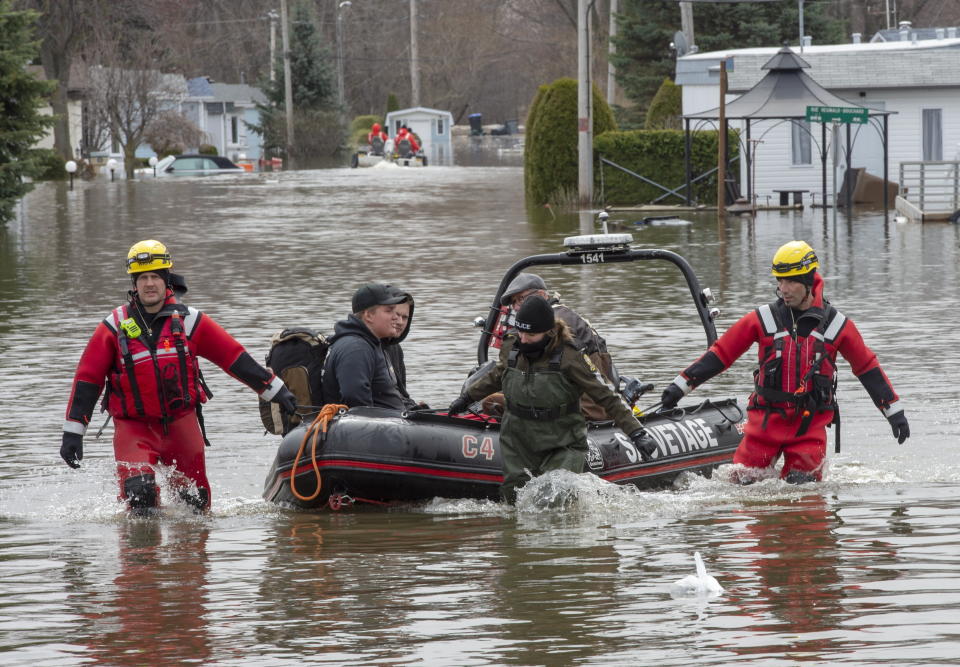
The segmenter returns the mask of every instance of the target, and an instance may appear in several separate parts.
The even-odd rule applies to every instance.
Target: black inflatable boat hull
[[[425,501],[436,497],[455,498],[498,499],[498,488],[502,480],[498,424],[428,413],[408,413],[374,408],[354,408],[332,422],[325,440],[317,441],[315,454],[309,442],[293,467],[307,429],[303,425],[284,436],[265,482],[264,498],[272,502],[307,509],[338,507],[341,500],[380,503]],[[668,487],[681,473],[689,472],[708,476],[720,464],[729,463],[742,436],[743,414],[733,399],[716,402],[709,401],[664,415],[657,414],[644,420],[645,426],[659,446],[650,462],[642,462],[629,438],[610,423],[590,423],[588,430],[587,470],[610,482],[646,488]],[[293,475],[295,491],[290,487]]]

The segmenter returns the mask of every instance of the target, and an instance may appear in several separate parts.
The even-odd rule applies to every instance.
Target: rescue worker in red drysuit
[[[373,144],[374,138],[378,138],[384,143],[388,138],[387,133],[381,129],[381,125],[376,122],[372,124],[371,129],[367,136],[367,140],[369,144]]]
[[[417,153],[421,150],[414,134],[406,127],[402,126],[398,132],[395,144],[397,153],[402,157],[408,157]],[[408,150],[405,150],[406,146],[402,143],[405,141],[408,142]]]
[[[198,357],[205,357],[260,394],[261,398],[278,403],[289,414],[296,410],[295,398],[279,378],[253,360],[240,343],[211,318],[196,309],[179,303],[170,285],[171,258],[164,244],[151,240],[136,243],[129,251],[126,268],[133,281],[129,303],[114,309],[98,326],[80,358],[68,404],[60,453],[65,462],[75,469],[83,458],[83,437],[102,389],[107,386],[105,406],[115,423],[114,445],[121,495],[135,512],[144,512],[158,506],[159,495],[153,466],[158,463],[174,467],[181,474],[174,477],[182,498],[199,510],[209,509],[211,500],[210,487],[205,471],[204,449],[206,440],[200,419],[200,406],[210,395],[200,375]],[[194,482],[197,491],[188,488]]]
[[[389,137],[386,132],[382,130],[379,123],[373,123],[370,131],[367,136],[367,141],[370,146],[370,153],[376,155],[382,155],[384,151],[384,147]]]
[[[820,480],[826,452],[826,427],[835,421],[836,354],[841,354],[889,423],[900,445],[909,437],[909,425],[897,395],[872,350],[865,344],[855,324],[823,299],[823,281],[817,270],[819,264],[813,249],[805,242],[793,241],[782,246],[773,257],[772,272],[778,283],[778,300],[743,316],[702,356],[680,374],[662,393],[662,408],[669,409],[694,388],[725,370],[755,343],[759,345],[759,368],[755,375],[755,389],[748,401],[748,417],[743,438],[732,461],[745,467],[738,476],[742,483],[754,481],[783,454],[784,462],[780,476],[788,482],[801,483]]]

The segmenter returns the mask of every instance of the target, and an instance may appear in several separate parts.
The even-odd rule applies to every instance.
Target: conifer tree
[[[647,109],[664,79],[675,77],[676,53],[669,47],[675,33],[680,30],[680,10],[676,0],[624,0],[620,5],[619,32],[615,39],[616,51],[613,61],[617,69],[617,79],[626,94],[637,106],[633,124],[642,128]],[[785,42],[797,44],[798,8],[796,2],[774,2],[704,3],[694,4],[695,41],[700,52],[739,48],[779,46]],[[805,32],[816,37],[818,43],[843,42],[844,32],[842,21],[829,17],[829,6],[825,3],[808,2],[805,6]]]
[[[0,0],[0,95],[0,221],[11,218],[16,201],[29,191],[31,185],[23,181],[23,177],[35,175],[40,168],[39,159],[40,153],[33,147],[52,123],[52,118],[40,113],[40,108],[46,105],[55,84],[39,80],[25,68],[38,55],[39,45],[35,38],[36,13],[28,11],[12,11],[10,0]]]
[[[301,2],[295,6],[290,27],[290,61],[293,105],[295,146],[291,148],[295,157],[313,157],[330,154],[340,146],[345,130],[338,125],[336,78],[330,53],[323,45],[312,15],[306,4]],[[264,149],[275,154],[282,153],[286,146],[285,97],[285,79],[282,59],[275,62],[275,80],[260,85],[267,98],[267,103],[257,105],[261,115],[259,124],[249,126],[254,131],[264,137]]]

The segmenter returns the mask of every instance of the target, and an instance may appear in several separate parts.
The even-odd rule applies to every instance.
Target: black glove
[[[60,454],[66,464],[72,468],[80,468],[80,462],[83,458],[83,436],[76,433],[68,432],[63,432],[62,444],[60,450]]]
[[[293,393],[285,386],[280,388],[276,395],[273,397],[272,402],[277,403],[286,414],[292,416],[297,413],[297,408],[296,399]]]
[[[682,397],[685,396],[683,390],[672,382],[663,392],[661,398],[661,407],[668,410],[674,408]]]
[[[448,409],[448,413],[451,415],[459,414],[465,411],[470,403],[470,399],[466,395],[461,395],[451,403]]]
[[[416,403],[414,407],[412,408],[415,410],[424,410],[422,411],[430,410],[430,406],[426,403],[421,401],[421,402]]]
[[[906,439],[910,437],[910,431],[908,421],[903,410],[888,417],[888,421],[892,429],[893,435],[897,439],[899,444],[903,444]]]
[[[652,454],[658,450],[657,446],[654,440],[647,434],[645,430],[641,428],[633,432],[629,436],[640,454],[643,462],[647,462],[651,460]]]

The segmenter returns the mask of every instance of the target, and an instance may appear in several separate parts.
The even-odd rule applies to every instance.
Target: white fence
[[[897,199],[897,210],[911,218],[922,220],[927,219],[946,219],[960,209],[960,161],[913,161],[899,163],[899,195]]]

